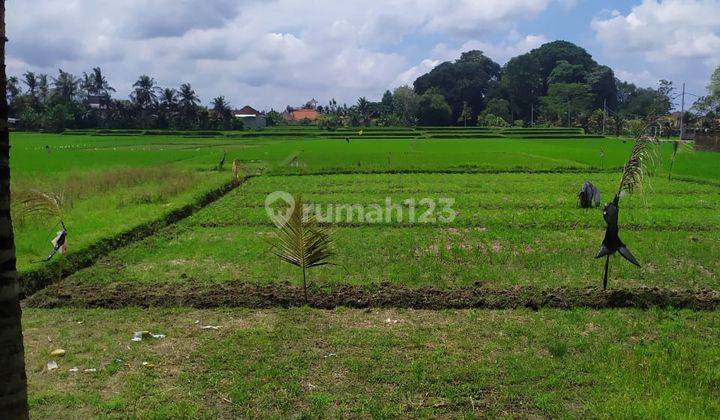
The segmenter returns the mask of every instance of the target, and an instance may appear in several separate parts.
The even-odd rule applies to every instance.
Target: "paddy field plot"
[[[207,138],[135,135],[119,136],[13,134],[13,176],[16,188],[62,186],[74,199],[66,214],[73,246],[81,247],[152,220],[230,181],[230,170],[213,170],[222,156],[240,160],[253,176],[215,201],[146,238],[106,252],[89,266],[74,272],[25,300],[24,323],[33,416],[227,417],[273,415],[386,417],[423,416],[597,417],[612,413],[621,417],[673,416],[718,417],[718,311],[681,310],[655,304],[649,309],[593,309],[584,304],[558,311],[538,302],[519,302],[510,310],[413,310],[385,301],[382,308],[321,310],[308,308],[241,309],[231,299],[251,284],[272,298],[299,292],[299,271],[272,256],[267,240],[275,228],[266,212],[265,197],[276,190],[296,194],[325,211],[331,206],[396,204],[404,216],[371,221],[346,212],[328,222],[333,232],[337,265],[312,269],[308,276],[315,291],[384,286],[410,291],[492,290],[512,297],[516,290],[568,291],[606,296],[600,289],[603,261],[594,259],[605,229],[600,209],[578,209],[576,194],[586,179],[600,187],[604,202],[611,199],[633,142],[616,138],[562,137],[555,138],[463,137],[463,130],[429,130],[422,135],[398,133],[333,138],[313,129],[275,130],[252,136],[229,134]],[[643,265],[641,270],[617,258],[612,259],[610,288],[629,293],[647,290],[703,294],[716,307],[720,297],[720,156],[700,151],[679,155],[671,182],[666,171],[671,144],[663,144],[656,168],[641,192],[621,199],[620,235]],[[47,248],[45,237],[52,224],[30,219],[15,226],[20,268],[32,271]],[[440,223],[414,223],[408,220],[412,199],[418,214],[428,210],[421,200],[452,199],[453,219]],[[210,309],[125,307],[127,288],[149,298],[143,306],[218,306],[192,300],[203,293],[225,294],[223,306]],[[42,369],[55,346],[69,350],[56,372]],[[167,334],[163,341],[133,343],[129,340],[137,329]],[[98,369],[92,375],[67,371],[74,367]],[[279,306],[295,306],[299,300],[288,299]],[[217,330],[201,330],[202,325],[220,326]]]
[[[610,191],[615,183],[615,174],[599,173],[543,174],[505,173],[501,174],[370,174],[291,176],[265,176],[254,178],[198,213],[158,235],[108,255],[102,262],[69,278],[94,283],[123,282],[185,282],[208,283],[239,281],[266,283],[299,281],[294,267],[278,264],[266,240],[275,229],[264,207],[265,196],[273,191],[286,190],[303,195],[304,200],[326,210],[335,206],[334,234],[337,265],[311,271],[311,277],[317,284],[364,284],[389,282],[404,286],[462,287],[480,282],[487,286],[587,287],[599,284],[603,261],[593,259],[605,232],[599,209],[579,209],[575,197],[577,186],[589,178],[603,191]],[[621,235],[644,265],[640,270],[618,259],[613,271],[613,283],[619,286],[657,286],[683,288],[718,288],[720,241],[720,195],[716,186],[677,181],[671,182],[659,177],[652,181],[652,190],[624,199]],[[454,220],[443,223],[410,223],[407,199],[424,199],[453,198]],[[343,203],[369,208],[371,204],[385,205],[388,199],[397,204],[389,219],[376,222],[358,220],[360,213],[343,207]],[[417,204],[415,213],[424,213],[429,207]]]

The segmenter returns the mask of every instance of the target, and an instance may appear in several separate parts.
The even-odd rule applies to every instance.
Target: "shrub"
[[[502,118],[496,115],[483,113],[478,116],[478,125],[488,127],[507,127],[508,125],[506,121]]]

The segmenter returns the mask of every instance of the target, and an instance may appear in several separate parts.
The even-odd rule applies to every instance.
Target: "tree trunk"
[[[21,322],[21,312],[18,293],[19,289],[16,265],[12,223],[10,215],[10,186],[8,110],[6,88],[7,82],[5,66],[5,43],[7,42],[5,20],[5,0],[0,0],[0,199],[0,417],[10,419],[28,419],[27,390]]]

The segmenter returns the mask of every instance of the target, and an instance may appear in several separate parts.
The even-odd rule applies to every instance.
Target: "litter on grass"
[[[63,349],[56,349],[51,352],[50,355],[56,357],[61,357],[65,355],[66,353],[67,352]]]
[[[47,364],[47,370],[50,371],[57,369],[59,367],[57,363],[54,361],[49,361]]]
[[[200,329],[205,330],[219,330],[220,328],[220,326],[207,325],[205,326],[200,326]]]
[[[132,341],[137,342],[141,341],[145,338],[163,339],[166,336],[163,334],[154,334],[148,331],[136,331],[133,336]]]

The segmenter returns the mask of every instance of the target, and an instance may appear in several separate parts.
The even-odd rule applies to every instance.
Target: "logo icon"
[[[267,195],[265,199],[265,207],[267,215],[276,226],[281,227],[286,224],[294,210],[296,202],[290,193],[283,191],[276,191]]]

